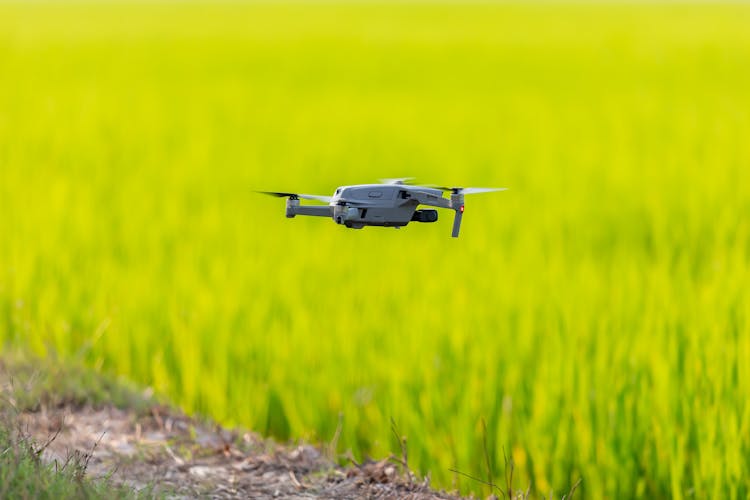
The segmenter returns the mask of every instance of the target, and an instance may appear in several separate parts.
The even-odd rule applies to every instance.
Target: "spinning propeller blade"
[[[314,200],[319,201],[324,203],[328,203],[332,200],[330,196],[316,195],[295,193],[283,192],[256,191],[259,193],[277,197],[302,198],[300,199]]]
[[[409,180],[410,181],[411,181],[415,179],[414,177],[403,177],[401,178],[386,178],[378,179],[381,183],[386,184],[410,184]]]
[[[432,187],[446,192],[450,192],[456,194],[475,194],[489,192],[495,192],[504,191],[508,188],[498,188],[476,187],[465,187],[467,188],[458,187],[430,186]]]
[[[508,188],[493,188],[471,187],[463,188],[460,191],[464,194],[475,194],[489,192],[495,192],[504,191]]]

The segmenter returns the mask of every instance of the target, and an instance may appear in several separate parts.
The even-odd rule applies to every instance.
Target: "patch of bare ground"
[[[248,432],[234,431],[193,419],[165,407],[153,407],[150,412],[136,412],[113,407],[69,406],[50,410],[42,407],[34,411],[22,412],[19,416],[22,429],[38,442],[46,445],[42,457],[51,463],[65,464],[73,455],[85,456],[87,461],[86,474],[93,479],[106,479],[112,483],[170,498],[356,498],[450,499],[459,497],[431,489],[429,479],[419,480],[395,457],[343,467],[339,466],[320,449],[309,445],[281,445]]]

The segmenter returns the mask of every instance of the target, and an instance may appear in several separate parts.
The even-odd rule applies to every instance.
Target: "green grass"
[[[149,414],[153,407],[167,402],[157,397],[149,389],[143,390],[123,378],[95,371],[75,359],[56,359],[53,355],[43,359],[23,351],[5,349],[0,360],[0,409],[13,410],[13,412],[34,412],[59,409],[67,407],[75,409],[86,407],[96,408],[109,405],[130,410],[136,414]]]
[[[134,493],[122,488],[116,488],[105,482],[93,482],[85,478],[86,463],[83,457],[77,457],[63,466],[43,463],[39,456],[42,446],[30,442],[27,437],[22,436],[9,426],[4,417],[0,417],[0,494],[3,498],[26,499],[50,499],[73,498],[105,499],[110,498],[135,498]]]
[[[39,442],[29,435],[27,427],[18,419],[19,412],[44,410],[53,411],[60,407],[114,405],[137,411],[156,404],[155,400],[135,390],[131,384],[92,371],[70,360],[41,359],[14,351],[4,352],[0,365],[0,498],[29,499],[48,499],[77,498],[98,499],[155,497],[151,488],[136,492],[126,487],[112,485],[106,477],[92,480],[87,471],[90,454],[70,451],[68,458],[51,461],[43,461],[43,451],[58,436],[51,434],[48,442]]]
[[[750,184],[750,7],[742,5],[291,5],[0,5],[0,337],[5,343],[82,360],[95,369],[150,385],[187,409],[279,436],[330,440],[342,413],[341,449],[379,456],[399,449],[390,429],[391,417],[408,439],[410,464],[450,487],[453,467],[477,476],[483,469],[481,419],[485,419],[496,478],[502,476],[504,451],[516,461],[516,487],[564,493],[579,477],[584,498],[743,498],[750,494],[750,325]],[[406,175],[441,184],[507,186],[509,192],[469,198],[460,240],[450,240],[450,219],[396,230],[346,230],[323,219],[284,219],[282,202],[252,194],[254,188],[328,194],[338,185]],[[461,479],[463,491],[481,486]]]

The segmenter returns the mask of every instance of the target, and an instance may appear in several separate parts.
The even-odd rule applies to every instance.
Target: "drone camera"
[[[422,222],[428,223],[435,222],[438,220],[438,214],[437,210],[426,209],[424,210],[416,210],[413,215],[411,221]]]

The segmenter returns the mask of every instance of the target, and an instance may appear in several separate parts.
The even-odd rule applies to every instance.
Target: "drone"
[[[278,197],[286,197],[286,218],[293,218],[298,215],[308,216],[331,217],[336,223],[352,229],[360,229],[366,226],[393,227],[398,229],[412,222],[432,223],[438,221],[438,211],[433,209],[418,209],[421,205],[454,210],[452,237],[458,237],[465,206],[464,195],[507,190],[503,188],[423,186],[406,183],[413,178],[398,178],[396,179],[382,179],[380,184],[365,184],[338,187],[332,196],[315,195],[285,192],[259,191],[260,193]],[[301,199],[325,203],[328,205],[300,205]],[[451,194],[448,199],[442,195],[446,192]]]

